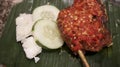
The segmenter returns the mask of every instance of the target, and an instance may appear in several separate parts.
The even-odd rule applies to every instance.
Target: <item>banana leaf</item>
[[[0,64],[3,64],[7,66],[5,67],[82,67],[84,66],[81,60],[78,56],[74,56],[67,46],[65,44],[62,48],[55,50],[49,51],[44,49],[42,53],[38,55],[40,57],[40,61],[38,63],[34,63],[34,59],[30,60],[26,58],[25,54],[22,47],[20,43],[16,42],[16,29],[15,20],[17,16],[19,16],[20,13],[32,13],[35,8],[39,6],[44,5],[48,3],[55,6],[60,9],[60,10],[69,6],[73,3],[73,0],[23,0],[25,1],[14,6],[11,10],[7,19],[2,37],[0,39]],[[104,5],[106,6],[107,12],[109,19],[108,23],[107,24],[108,29],[111,31],[112,36],[113,40],[113,44],[111,47],[105,48],[99,52],[95,53],[88,53],[85,55],[87,59],[89,64],[90,64],[90,67],[120,67],[120,32],[120,7],[118,3],[112,2],[108,0],[104,1]]]

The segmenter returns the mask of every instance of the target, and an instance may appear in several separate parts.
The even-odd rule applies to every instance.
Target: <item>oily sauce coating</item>
[[[78,50],[87,51],[91,51],[96,52],[102,49],[103,47],[108,46],[111,42],[111,36],[109,32],[105,26],[106,20],[107,22],[107,18],[103,5],[99,2],[101,1],[93,0],[75,0],[73,5],[60,11],[59,15],[57,21],[58,19],[58,27],[64,40],[65,41],[72,51],[76,53]]]

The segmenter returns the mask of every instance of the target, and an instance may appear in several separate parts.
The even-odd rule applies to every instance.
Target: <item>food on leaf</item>
[[[85,53],[87,51],[96,52],[100,51],[103,47],[108,46],[110,44],[111,44],[112,39],[110,33],[106,27],[105,24],[107,20],[108,22],[107,16],[104,9],[105,9],[103,5],[101,4],[100,0],[74,0],[74,1],[73,5],[60,11],[59,15],[57,21],[58,19],[58,26],[62,36],[64,40],[67,44],[70,49],[76,54],[78,53],[81,56],[85,56],[80,53],[84,52]],[[83,60],[83,62],[85,62],[86,67],[90,67],[89,66],[86,62],[86,61]]]
[[[44,19],[46,20],[38,20],[35,25],[33,31],[33,35],[36,41],[39,45],[49,49],[55,49],[60,48],[63,44],[64,43],[62,39],[59,31],[56,23],[55,22],[55,21],[48,20]]]
[[[33,14],[25,14],[27,13],[20,14],[20,16],[16,18],[16,37],[17,43],[19,40],[22,44],[23,49],[25,52],[26,56],[28,59],[32,59],[34,58],[36,64],[39,60],[41,59],[38,57],[36,57],[40,52],[41,54],[42,48],[53,49],[57,49],[61,47],[62,47],[63,43],[64,43],[62,39],[56,23],[57,22],[56,20],[58,16],[59,11],[60,10],[55,7],[56,6],[48,5],[42,5],[44,6],[40,6],[36,8],[33,12]]]

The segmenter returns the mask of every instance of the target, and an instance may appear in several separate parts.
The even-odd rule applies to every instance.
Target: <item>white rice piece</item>
[[[23,13],[25,14],[20,14],[20,16],[16,18],[16,40],[19,41],[23,40],[30,35],[31,35],[32,31],[31,33],[34,22],[33,24],[32,20],[32,15],[31,14],[27,14]]]
[[[29,59],[33,59],[34,58],[36,64],[38,62],[40,58],[39,57],[35,57],[42,52],[42,48],[35,43],[37,42],[35,42],[33,37],[28,37],[30,38],[25,39],[23,42],[22,46],[27,58]]]
[[[36,63],[41,59],[39,57],[34,57],[35,63]]]

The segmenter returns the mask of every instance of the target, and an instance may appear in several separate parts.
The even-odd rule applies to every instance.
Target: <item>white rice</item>
[[[34,24],[32,20],[32,14],[28,14],[25,13],[21,14],[20,15],[20,16],[16,18],[16,38],[17,42],[20,41],[21,41],[23,49],[27,58],[29,59],[33,59],[34,58],[36,64],[40,59],[39,57],[36,57],[37,55],[41,53],[42,49],[41,47],[37,45],[33,37],[31,36],[32,37],[27,37],[31,35],[32,35],[32,28]]]
[[[32,37],[30,37],[24,40],[22,45],[23,49],[25,52],[27,58],[29,59],[33,59],[34,57],[36,64],[39,60],[39,57],[36,57],[37,55],[41,53],[42,49],[42,48],[38,46],[34,40],[34,38]]]
[[[32,21],[32,15],[31,14],[27,14],[23,13],[25,14],[20,14],[20,16],[16,18],[16,40],[19,41],[23,40],[30,35],[31,35],[31,33],[32,27],[34,23]]]

